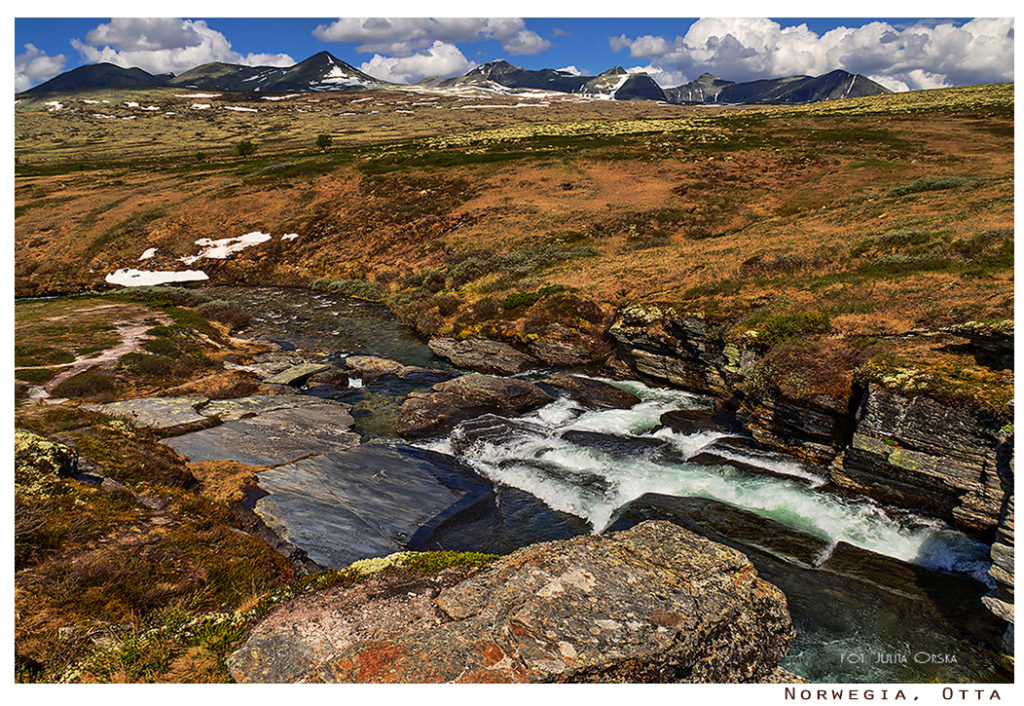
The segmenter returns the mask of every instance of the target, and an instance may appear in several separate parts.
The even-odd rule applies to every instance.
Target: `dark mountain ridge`
[[[654,100],[680,104],[802,103],[889,93],[888,89],[862,75],[836,70],[817,77],[793,76],[736,83],[704,73],[694,81],[677,87],[662,89],[647,73],[630,73],[618,65],[595,76],[578,75],[555,69],[529,70],[500,59],[486,63],[459,77],[423,79],[417,86],[441,88],[476,87],[493,89],[499,87],[515,90],[541,90],[575,94],[585,97],[621,100]],[[193,89],[261,93],[280,93],[372,89],[396,85],[370,76],[326,51],[322,51],[290,67],[251,66],[214,62],[195,67],[179,75],[154,75],[137,68],[125,68],[106,63],[77,67],[23,93],[32,94],[108,89],[172,86]]]

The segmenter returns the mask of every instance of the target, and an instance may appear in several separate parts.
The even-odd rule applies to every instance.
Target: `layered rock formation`
[[[998,523],[1006,494],[1012,493],[1013,479],[1009,464],[1012,442],[1001,438],[998,421],[968,407],[951,405],[925,396],[908,397],[876,384],[869,384],[857,415],[856,430],[840,464],[833,467],[830,479],[837,485],[901,507],[913,508],[948,521],[959,528],[975,534],[991,535]]]
[[[590,536],[530,546],[495,561],[486,569],[463,580],[442,575],[433,580],[382,576],[372,583],[304,597],[278,608],[256,627],[247,642],[227,659],[232,675],[238,681],[409,682],[754,682],[786,679],[777,666],[793,635],[783,593],[760,578],[744,555],[666,522],[652,521],[610,536]]]

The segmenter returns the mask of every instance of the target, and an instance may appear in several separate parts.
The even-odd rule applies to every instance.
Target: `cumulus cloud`
[[[225,35],[209,27],[205,21],[164,18],[117,18],[101,24],[86,34],[85,40],[72,39],[71,44],[87,62],[108,62],[124,67],[139,67],[151,73],[181,73],[199,65],[215,61],[247,65],[290,66],[296,62],[287,54],[252,53],[243,55],[233,50]]]
[[[407,58],[418,51],[432,46],[437,41],[445,43],[497,40],[508,54],[525,55],[540,53],[550,46],[550,42],[534,32],[526,29],[524,20],[520,18],[341,18],[329,24],[316,26],[312,34],[322,41],[331,42],[358,43],[356,51],[362,53],[372,52]]]
[[[629,56],[649,61],[648,73],[663,86],[677,85],[706,71],[727,79],[739,81],[798,74],[818,75],[836,69],[862,73],[895,91],[1013,80],[1013,19],[975,19],[958,26],[950,22],[922,22],[895,26],[885,22],[872,22],[858,28],[837,27],[820,35],[803,24],[786,28],[768,18],[713,18],[696,21],[684,36],[666,37],[647,35],[631,38],[624,35],[608,38],[613,51],[629,50]]]
[[[579,76],[584,73],[574,65],[570,65],[558,69],[558,71],[565,72],[575,76]]]
[[[360,70],[374,77],[397,83],[413,83],[430,76],[450,77],[463,74],[477,66],[475,62],[468,60],[456,46],[438,40],[425,50],[403,57],[383,56],[377,53],[369,60],[361,64]]]
[[[25,53],[15,56],[15,91],[20,92],[49,79],[61,72],[67,61],[63,53],[51,57],[31,43],[24,44]]]

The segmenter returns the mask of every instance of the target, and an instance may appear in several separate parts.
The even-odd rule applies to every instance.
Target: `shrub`
[[[51,368],[26,368],[15,371],[15,379],[28,383],[41,384],[49,380],[56,375],[57,371]]]
[[[459,296],[452,294],[438,294],[433,297],[433,302],[442,316],[447,316],[453,313],[458,309],[462,302]]]
[[[63,398],[73,398],[90,399],[98,401],[108,401],[114,399],[118,388],[117,379],[109,373],[95,369],[91,369],[73,376],[62,381],[55,386],[51,392],[54,397]]]
[[[236,154],[243,157],[253,155],[256,151],[256,145],[247,139],[236,144],[235,148]]]
[[[377,282],[372,282],[360,279],[336,280],[325,278],[317,278],[310,283],[310,287],[317,290],[334,292],[346,296],[370,300],[379,300],[386,294],[387,290],[385,286]]]
[[[127,372],[140,375],[169,375],[173,369],[173,361],[164,356],[132,352],[122,355],[118,360],[118,367]]]
[[[319,149],[324,150],[331,146],[332,142],[332,136],[325,134],[319,134],[316,139],[316,145]]]
[[[888,196],[893,196],[897,197],[915,193],[956,188],[968,184],[970,180],[963,177],[945,177],[941,178],[931,177],[925,177],[919,179],[912,183],[895,187],[888,192]]]
[[[107,295],[122,299],[143,303],[158,307],[174,306],[185,307],[194,307],[205,302],[209,301],[209,297],[192,290],[183,287],[169,286],[140,286],[118,290]]]
[[[203,303],[196,307],[196,312],[208,320],[217,321],[227,325],[233,330],[245,327],[249,322],[251,318],[250,314],[236,304],[220,299]]]
[[[531,292],[529,293],[511,293],[505,297],[501,304],[504,309],[509,310],[525,306],[531,306],[541,298],[541,294],[537,292]]]
[[[176,358],[180,356],[182,352],[168,337],[157,337],[144,343],[143,347],[147,352],[171,358]]]

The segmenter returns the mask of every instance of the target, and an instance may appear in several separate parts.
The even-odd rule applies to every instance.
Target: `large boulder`
[[[364,355],[353,355],[346,358],[345,362],[347,367],[354,372],[366,383],[372,382],[388,375],[392,375],[401,379],[406,379],[411,376],[429,373],[440,373],[440,371],[432,371],[422,367],[406,365],[397,361],[376,356]]]
[[[564,390],[576,401],[585,407],[610,409],[614,408],[627,409],[640,402],[639,397],[629,391],[601,381],[579,376],[564,374],[557,374],[544,379],[542,383]]]
[[[453,338],[436,338],[429,341],[428,345],[435,354],[448,360],[457,366],[486,373],[502,375],[511,375],[539,366],[539,361],[531,355],[522,352],[506,343],[485,339],[473,339],[457,340]]]
[[[433,385],[431,392],[412,392],[402,406],[396,424],[397,433],[404,438],[426,437],[445,433],[461,421],[489,413],[507,415],[520,414],[553,401],[553,398],[536,385],[526,380],[495,377],[476,373],[472,373]]]
[[[607,536],[588,536],[532,545],[495,561],[488,568],[453,585],[398,577],[398,588],[355,586],[302,598],[280,607],[257,625],[247,642],[227,659],[231,674],[239,681],[403,682],[755,682],[779,679],[778,661],[786,652],[793,633],[784,595],[760,578],[745,555],[666,522],[653,521]]]

